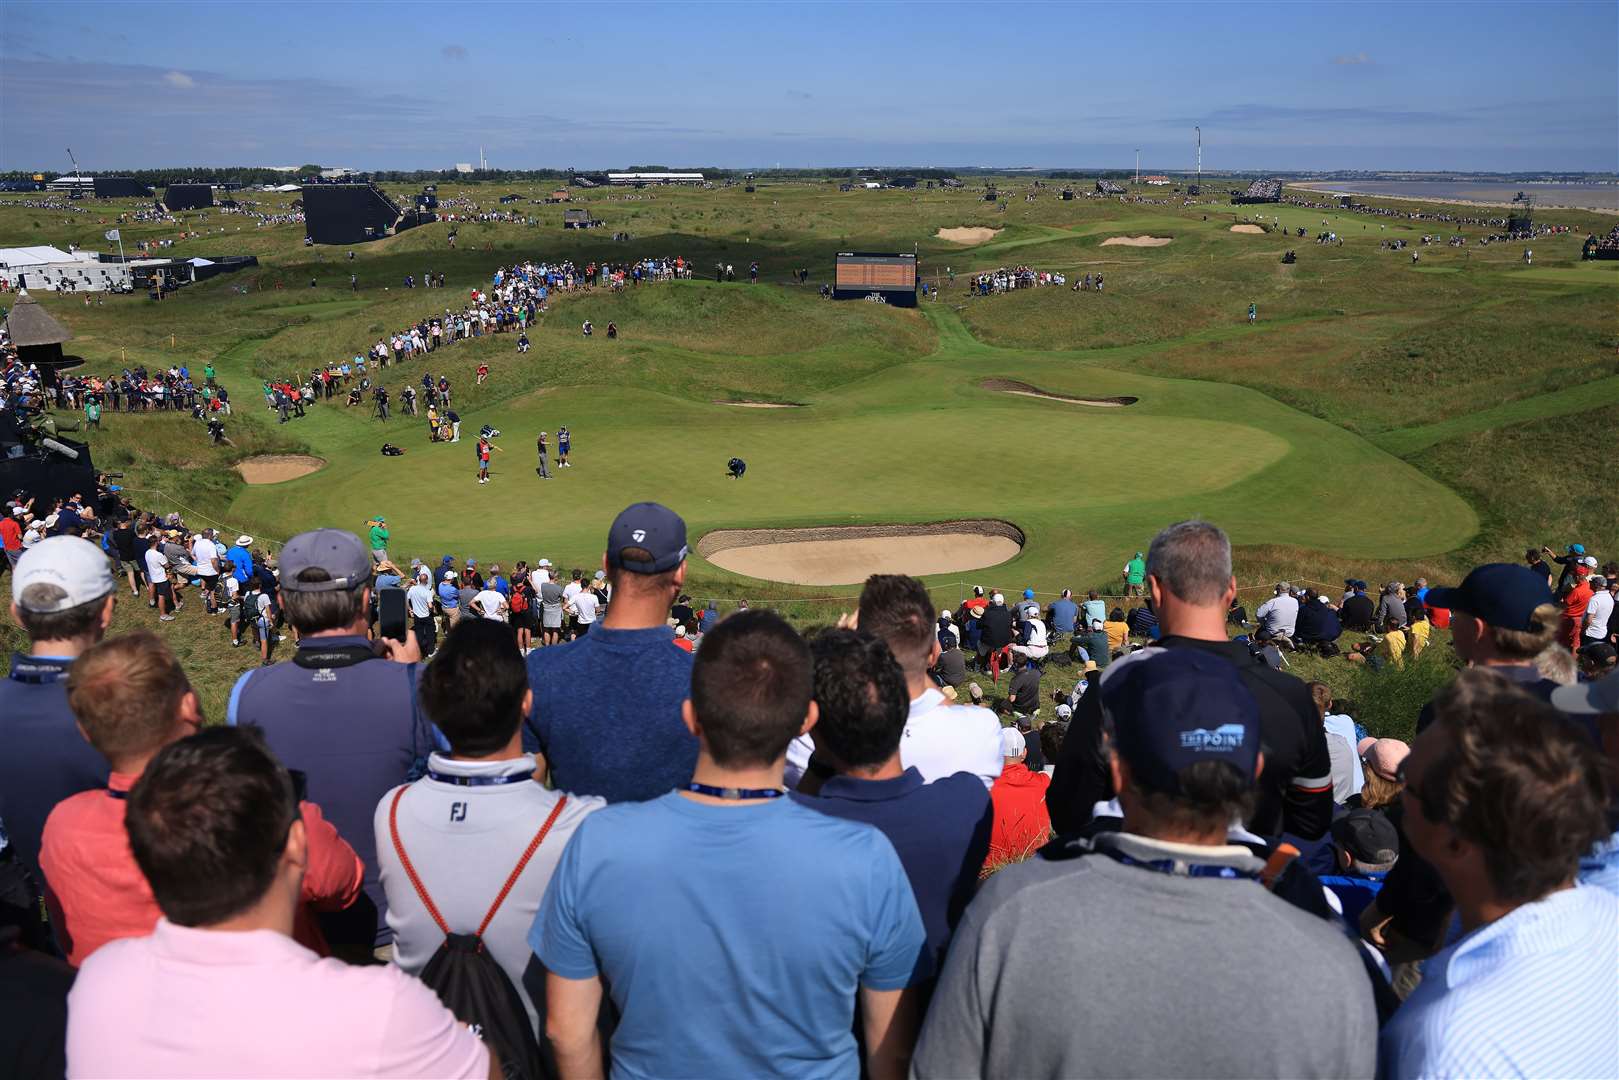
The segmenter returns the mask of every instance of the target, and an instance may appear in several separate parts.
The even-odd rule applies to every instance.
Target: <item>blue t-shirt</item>
[[[914,766],[894,779],[868,780],[839,775],[826,780],[818,796],[790,795],[803,805],[834,817],[871,824],[887,836],[898,854],[917,901],[927,937],[926,966],[916,972],[918,979],[939,973],[953,930],[974,895],[988,852],[994,815],[989,795],[979,777],[963,771],[928,784]]]
[[[437,593],[441,606],[447,610],[459,608],[459,587],[455,582],[441,581],[437,587]]]
[[[255,569],[251,551],[239,545],[232,545],[226,552],[226,558],[232,565],[232,576],[239,582],[245,583],[253,576]]]
[[[611,802],[651,800],[689,782],[696,764],[698,744],[681,719],[681,703],[689,696],[693,655],[673,645],[674,631],[666,626],[635,630],[609,629],[597,623],[588,635],[565,645],[536,650],[528,658],[529,683],[534,695],[533,711],[524,726],[524,750],[545,754],[556,788],[576,794],[600,796]]]
[[[858,987],[895,991],[910,984],[926,939],[916,903],[892,844],[877,829],[814,812],[787,798],[743,806],[703,804],[673,791],[649,803],[613,805],[588,817],[566,845],[528,940],[548,971],[568,979],[603,977],[622,1016],[610,1043],[614,1077],[855,1077],[860,1070],[853,1030]]]
[[[1052,631],[1070,634],[1074,632],[1076,618],[1079,610],[1077,605],[1071,600],[1060,598],[1051,604],[1050,611],[1052,622]]]

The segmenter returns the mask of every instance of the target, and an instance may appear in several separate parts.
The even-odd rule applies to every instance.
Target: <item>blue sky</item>
[[[659,4],[165,3],[7,2],[0,40],[0,169],[67,167],[66,146],[89,168],[320,163],[365,168],[442,168],[485,152],[496,166],[604,168],[633,164],[1133,167],[1137,146],[1146,171],[1191,169],[1194,125],[1202,125],[1205,169],[1615,170],[1619,165],[1619,6],[1614,3],[1182,4],[841,3]]]

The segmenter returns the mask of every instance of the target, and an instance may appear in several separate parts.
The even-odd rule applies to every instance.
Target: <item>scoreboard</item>
[[[864,298],[876,292],[889,302],[914,307],[917,282],[916,271],[916,256],[912,254],[892,254],[841,252],[836,255],[835,297],[842,299]]]

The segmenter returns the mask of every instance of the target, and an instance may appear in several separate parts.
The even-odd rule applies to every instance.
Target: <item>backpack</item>
[[[397,809],[406,787],[398,788],[391,803],[389,817],[390,836],[405,873],[429,915],[446,937],[419,976],[460,1021],[467,1024],[498,1054],[507,1080],[539,1080],[548,1075],[537,1038],[522,1000],[506,973],[483,946],[483,935],[566,804],[567,796],[563,794],[527,847],[474,934],[453,933],[427,891],[405,851],[397,827]]]
[[[520,586],[512,588],[509,599],[510,611],[514,614],[519,614],[527,611],[530,605],[525,587]]]

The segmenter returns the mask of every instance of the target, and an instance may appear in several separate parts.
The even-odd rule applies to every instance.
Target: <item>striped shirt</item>
[[[1579,885],[1525,905],[1462,938],[1426,962],[1423,980],[1382,1032],[1379,1075],[1394,1080],[1413,1077],[1611,1077],[1619,1075],[1619,899],[1602,889]]]

